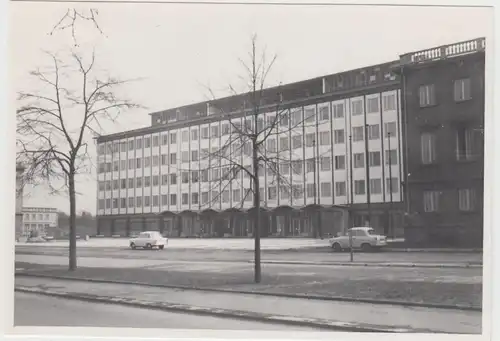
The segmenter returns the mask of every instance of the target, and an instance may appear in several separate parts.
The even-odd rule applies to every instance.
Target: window
[[[399,191],[399,189],[398,178],[386,178],[386,185],[387,193],[398,193]]]
[[[338,129],[334,130],[334,138],[335,144],[341,144],[345,143],[345,134],[344,129]]]
[[[105,182],[106,191],[107,190],[111,190],[111,181],[109,180]]]
[[[316,167],[315,166],[315,159],[307,159],[306,162],[306,169],[307,173],[309,173],[314,172]]]
[[[151,185],[151,180],[150,176],[145,176],[144,179],[144,187],[150,187]]]
[[[140,158],[136,158],[136,168],[141,168],[142,166],[142,159]]]
[[[352,101],[352,116],[361,115],[363,112],[363,104],[362,100],[354,100],[356,101]]]
[[[119,161],[114,161],[113,164],[113,171],[115,172],[119,171]]]
[[[208,139],[209,137],[209,128],[207,127],[203,127],[201,130],[201,135],[202,139]]]
[[[228,199],[230,199],[230,195],[229,190],[224,190],[222,193],[222,201],[223,203],[227,203],[231,200]]]
[[[306,137],[305,141],[306,147],[313,147],[315,144],[315,134],[313,133],[308,133],[307,135],[306,133]]]
[[[159,176],[157,175],[155,175],[151,178],[153,179],[152,184],[153,182],[153,186],[158,186],[159,184]]]
[[[277,191],[276,187],[269,187],[267,192],[268,196],[268,200],[276,200],[277,196]]]
[[[347,195],[346,194],[346,182],[344,181],[340,181],[342,182],[336,182],[335,185],[335,195],[338,197]]]
[[[142,177],[137,177],[136,180],[136,188],[138,188],[142,187]]]
[[[230,128],[229,123],[223,123],[221,126],[221,134],[224,135],[228,135],[230,132]]]
[[[103,181],[99,181],[98,184],[99,187],[99,191],[104,191],[105,189],[105,182]]]
[[[144,148],[150,148],[151,146],[151,138],[149,137],[145,138],[144,139]]]
[[[331,197],[332,195],[331,190],[332,190],[330,182],[322,182],[320,186],[321,196],[324,197]]]
[[[182,205],[188,205],[189,203],[189,197],[188,193],[182,193],[181,198],[182,201],[181,202]]]
[[[364,195],[365,193],[365,181],[363,180],[356,180],[354,181],[355,193],[357,195]]]
[[[439,201],[441,193],[438,191],[424,191],[423,194],[424,208],[424,212],[437,212],[439,209]]]
[[[159,197],[158,195],[154,195],[153,198],[153,207],[158,207],[159,205]]]
[[[335,169],[338,170],[344,170],[345,168],[345,155],[336,155],[335,158]]]
[[[220,180],[220,169],[218,168],[212,168],[212,173],[211,180],[214,181]]]
[[[301,160],[293,160],[291,163],[292,170],[293,174],[302,174],[303,168],[303,161]],[[288,166],[287,169],[288,171]],[[287,173],[286,175],[288,175]]]
[[[192,150],[191,153],[191,161],[198,161],[198,150]]]
[[[168,185],[168,174],[163,174],[162,177],[162,186]]]
[[[182,172],[181,175],[182,183],[189,183],[189,173],[187,172]]]
[[[137,140],[136,138],[136,149],[141,149],[142,147],[142,138],[138,138]]]
[[[129,146],[129,151],[135,150],[134,149],[134,140],[131,140],[128,142]]]
[[[310,127],[315,121],[315,115],[316,109],[314,108],[308,108],[304,110],[304,119],[305,123],[309,124]]]
[[[167,145],[168,143],[168,134],[163,134],[162,137],[162,145]]]
[[[306,189],[307,194],[306,192],[308,198],[315,197],[316,197],[316,193],[315,185],[313,184],[307,184]]]
[[[333,104],[333,108],[334,118],[343,118],[344,116],[344,104],[342,103],[336,103],[338,104]]]
[[[377,98],[368,98],[367,101],[367,113],[378,113],[379,111],[379,99]]]
[[[289,123],[289,118],[287,113],[283,113],[285,114],[281,115],[281,118],[277,118],[280,120],[280,126],[283,127],[288,127]]]
[[[153,135],[153,146],[156,147],[159,145],[159,136],[155,135],[154,137]]]
[[[159,163],[159,155],[153,155],[152,159],[152,163],[153,167],[157,167]]]
[[[198,205],[199,203],[199,194],[196,192],[195,192],[191,194],[191,203],[194,205]]]
[[[176,206],[177,204],[177,195],[175,194],[170,194],[170,206]]]
[[[370,194],[381,194],[382,192],[382,190],[381,179],[370,179]]]
[[[368,136],[369,140],[376,140],[380,138],[380,129],[378,124],[373,124],[375,125],[369,125],[368,128]]]
[[[219,136],[219,126],[211,126],[211,138],[218,138]]]
[[[430,132],[425,132],[421,134],[421,160],[423,164],[431,164],[435,162],[437,158],[436,149],[436,143],[435,134]]]
[[[128,207],[130,208],[135,206],[135,200],[134,200],[135,198],[133,197],[129,197],[128,200]]]
[[[376,152],[369,152],[369,163],[370,167],[376,167],[381,165],[381,153],[378,151],[374,151]]]
[[[208,203],[209,199],[209,193],[207,192],[202,192],[201,199],[201,204],[204,205]]]
[[[290,115],[291,117],[291,127],[294,128],[298,126],[302,123],[302,111],[300,108],[292,111]]]
[[[356,127],[352,127],[352,135],[353,133],[352,141],[354,142],[363,141],[364,139],[364,127],[360,126]]]
[[[143,205],[142,202],[142,197],[136,197],[136,207],[141,207]]]
[[[283,175],[288,176],[290,172],[290,167],[288,163],[281,163],[280,166],[280,173]],[[292,161],[292,166],[294,162],[296,162],[297,161]]]
[[[113,190],[115,190],[119,189],[119,181],[117,180],[113,180]]]
[[[320,160],[320,167],[321,171],[330,171],[331,169],[331,158],[329,157],[321,157]]]
[[[429,84],[427,85],[423,85],[419,87],[419,103],[420,107],[423,107],[432,106],[436,104],[435,88],[435,84]]]
[[[459,210],[462,211],[471,211],[475,210],[476,206],[476,193],[475,189],[469,188],[465,189],[459,189],[458,193],[459,203]]]
[[[126,189],[127,187],[126,188],[127,182],[126,184],[126,179],[121,179],[120,182],[120,188],[122,189]]]
[[[105,204],[104,199],[99,199],[99,209],[101,210],[105,209],[105,205],[104,207]],[[30,224],[25,224],[25,226],[28,225]]]
[[[294,135],[296,136],[292,136],[292,147],[293,149],[297,149],[302,147],[302,135]]]
[[[168,195],[164,194],[165,195],[161,195],[161,206],[167,206],[168,204]]]
[[[151,206],[151,202],[150,201],[151,197],[148,195],[149,196],[144,196],[144,205],[145,207],[149,207]]]
[[[170,135],[170,143],[172,144],[176,144],[177,142],[177,133],[175,132],[171,132]]]
[[[280,151],[285,151],[289,149],[289,141],[288,137],[280,137]]]
[[[177,158],[176,153],[170,153],[170,164],[172,165],[176,165],[177,163]]]
[[[151,158],[148,156],[149,157],[144,157],[144,166],[145,168],[150,167],[151,162]]]
[[[323,106],[319,108],[319,114],[320,120],[324,121],[328,121],[330,118],[330,110],[329,106]]]
[[[364,158],[364,153],[355,153],[353,154],[354,164],[354,168],[363,168],[364,166],[365,156]]]
[[[193,141],[198,140],[198,129],[196,128],[192,128],[191,133],[191,138]]]
[[[397,129],[396,122],[387,122],[384,124],[385,128],[385,137],[389,137],[388,136],[392,137],[396,137],[397,135]]]
[[[276,140],[273,138],[267,140],[267,151],[270,152],[276,152]]]
[[[182,151],[181,154],[181,162],[186,163],[190,162],[189,161],[189,151]]]
[[[127,160],[121,160],[120,163],[120,170],[122,170],[122,171],[127,169]]]
[[[193,170],[195,171],[192,171],[191,175],[191,179],[192,183],[197,183],[199,179],[199,172],[197,170]]]
[[[232,192],[232,198],[233,202],[240,202],[241,200],[241,193],[240,189],[234,189]]]
[[[330,132],[326,131],[324,132],[320,132],[319,135],[320,145],[326,146],[324,145],[330,145]]]
[[[131,189],[135,187],[134,184],[134,180],[133,178],[129,178],[128,181],[128,188]]]
[[[128,162],[128,166],[129,170],[134,169],[135,163],[135,159],[129,159]]]
[[[170,184],[173,185],[177,184],[177,174],[170,174]]]
[[[204,169],[200,171],[201,175],[201,181],[204,182],[208,182],[209,180],[209,176],[208,169]]]
[[[457,160],[461,161],[466,160],[471,160],[478,157],[480,153],[479,149],[482,143],[481,131],[474,129],[464,127],[460,127],[457,129],[456,142],[456,156]]]
[[[383,110],[385,111],[389,111],[396,110],[396,98],[395,94],[391,94],[383,96]]]
[[[293,196],[295,199],[299,199],[303,198],[304,192],[303,186],[301,185],[293,185],[292,188]]]
[[[465,78],[467,79],[463,79],[455,80],[454,85],[454,99],[457,103],[458,102],[469,100],[472,98],[471,93],[471,82],[470,78]]]
[[[398,162],[397,150],[395,149],[390,149],[392,150],[387,150],[385,151],[386,165],[396,165]]]
[[[182,131],[181,136],[182,142],[188,142],[189,140],[189,131],[185,130],[186,131]]]

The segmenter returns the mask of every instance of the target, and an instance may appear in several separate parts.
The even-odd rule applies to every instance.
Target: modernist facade
[[[36,231],[42,235],[45,235],[48,228],[54,227],[58,227],[58,218],[59,214],[57,208],[35,207],[23,207],[22,210],[23,217],[23,221],[22,236],[29,236],[32,231]]]
[[[129,235],[145,229],[159,229],[169,235],[219,235],[247,236],[252,234],[251,213],[253,193],[248,175],[243,171],[233,173],[234,164],[249,168],[251,164],[251,149],[245,141],[232,141],[242,127],[258,127],[258,131],[270,130],[259,153],[269,162],[263,162],[259,176],[261,185],[259,190],[264,214],[264,236],[312,236],[318,232],[317,224],[325,235],[345,230],[347,224],[364,225],[369,218],[372,226],[385,230],[390,206],[395,216],[403,217],[401,188],[402,164],[401,107],[399,81],[391,71],[394,63],[388,63],[264,90],[256,126],[252,114],[244,109],[248,95],[240,95],[151,114],[152,127],[98,137],[98,233],[104,235]],[[229,153],[221,157],[218,152],[230,145]]]
[[[476,247],[482,246],[483,234],[484,129],[485,93],[484,89],[485,73],[485,38],[459,43],[401,56],[400,72],[403,81],[402,85],[405,108],[404,116],[407,120],[407,128],[406,167],[410,175],[407,180],[408,189],[407,198],[409,217],[405,232],[407,242],[444,245],[458,245]]]
[[[473,210],[459,208],[482,195],[482,157],[465,156],[472,138],[467,129],[481,129],[484,118],[484,98],[482,86],[484,78],[484,40],[480,39],[401,56],[399,60],[267,89],[260,93],[257,110],[248,93],[171,109],[151,114],[151,127],[98,137],[97,233],[103,235],[132,235],[147,229],[157,229],[169,236],[250,236],[253,232],[253,190],[246,169],[251,169],[252,151],[248,139],[242,138],[248,130],[262,132],[265,139],[257,151],[262,164],[259,173],[263,236],[308,236],[334,234],[350,226],[370,225],[382,233],[415,241],[432,239],[432,233],[422,237],[422,231],[449,231],[443,226],[454,222],[474,226],[470,231],[482,229],[482,204],[478,198]],[[436,214],[433,191],[443,191],[445,187],[447,195]],[[460,100],[471,95],[473,100]],[[429,158],[434,161],[423,164]]]

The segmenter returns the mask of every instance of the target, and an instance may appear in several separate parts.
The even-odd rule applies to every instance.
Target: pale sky
[[[276,53],[278,58],[268,82],[269,86],[297,81],[398,59],[400,54],[464,40],[491,35],[493,10],[482,8],[456,8],[357,6],[306,6],[218,5],[126,4],[91,4],[99,10],[98,22],[106,36],[101,35],[87,22],[78,25],[77,37],[83,47],[96,46],[98,67],[111,75],[123,78],[140,78],[144,79],[126,87],[126,97],[148,108],[128,112],[121,117],[118,124],[105,126],[107,134],[150,125],[148,113],[204,100],[208,94],[202,85],[209,85],[216,89],[223,89],[230,83],[239,86],[238,77],[242,72],[237,59],[247,55],[251,35],[257,33],[260,44],[266,45],[268,53]],[[31,85],[26,79],[28,72],[47,63],[42,51],[63,51],[73,44],[69,32],[60,32],[51,36],[47,34],[71,5],[52,3],[25,3],[11,2],[10,31],[11,64],[10,71],[15,91],[25,90]],[[69,212],[69,202],[65,196],[47,196],[46,188],[27,189],[26,206],[50,206]],[[78,197],[77,210],[87,210],[95,214],[96,202],[95,170],[92,175],[79,178],[77,190],[82,194]],[[228,95],[223,90],[219,95]]]

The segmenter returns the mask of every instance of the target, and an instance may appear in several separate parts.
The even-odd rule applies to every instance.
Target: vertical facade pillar
[[[163,235],[165,227],[165,223],[164,216],[162,215],[160,215],[158,219],[159,230],[162,235]]]
[[[101,219],[100,217],[96,217],[96,235],[100,235],[102,234],[101,231]]]
[[[110,219],[110,224],[111,234],[112,236],[115,235],[115,219],[113,218]]]

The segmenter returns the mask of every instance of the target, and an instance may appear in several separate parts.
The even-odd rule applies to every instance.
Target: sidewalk
[[[295,321],[299,324],[304,323],[331,328],[359,330],[373,330],[393,332],[428,332],[481,334],[481,313],[450,310],[419,308],[410,308],[382,305],[336,302],[327,302],[302,299],[257,296],[249,294],[235,294],[186,291],[162,288],[155,288],[132,285],[109,284],[34,278],[15,277],[16,289],[23,289],[28,291],[75,296],[84,299],[98,299],[112,303],[128,303],[146,307],[184,310],[193,313],[225,314],[228,318],[231,314],[240,318],[260,318],[264,320],[289,323]]]

